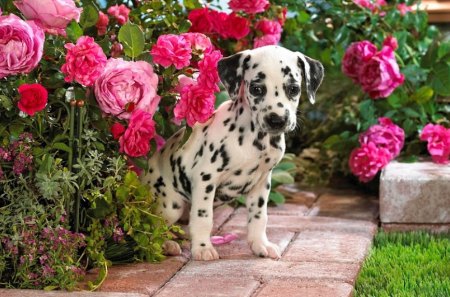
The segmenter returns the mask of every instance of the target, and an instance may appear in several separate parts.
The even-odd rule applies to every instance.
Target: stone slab
[[[380,182],[380,218],[383,223],[450,223],[450,165],[443,165],[430,162],[403,163],[391,162],[382,171]]]
[[[213,229],[212,234],[217,233],[217,232],[220,228],[229,218],[233,213],[235,209],[229,205],[225,204],[214,209],[213,218]]]
[[[389,232],[398,232],[421,231],[426,231],[436,233],[449,233],[450,231],[450,224],[409,224],[405,223],[403,224],[387,223],[383,223],[381,226],[384,231]]]
[[[102,285],[99,291],[104,292],[122,292],[146,294],[148,295],[153,294],[165,284],[168,280],[172,278],[175,273],[180,270],[187,261],[187,259],[181,256],[170,257],[159,263],[137,263],[113,266],[108,269],[108,277]]]
[[[372,238],[371,234],[364,234],[340,232],[318,231],[305,231],[300,233],[297,237],[291,244],[283,257],[283,261],[293,261],[297,262],[308,261],[326,262],[349,263],[356,263],[361,264],[370,249]]]
[[[260,282],[250,278],[237,278],[224,275],[219,277],[204,277],[200,278],[187,275],[177,275],[168,283],[158,293],[153,296],[158,297],[187,297],[191,296],[200,297],[250,297],[256,289],[260,286]]]
[[[255,295],[258,297],[271,297],[278,296],[301,297],[348,297],[352,296],[353,286],[346,283],[337,283],[317,281],[316,282],[308,281],[293,282],[291,281],[283,281],[275,280],[263,285],[262,289]]]
[[[206,277],[222,277],[227,275],[239,278],[244,278],[251,276],[256,279],[264,281],[272,280],[276,279],[296,281],[316,280],[318,279],[333,282],[344,282],[353,284],[358,273],[360,265],[351,263],[315,262],[297,262],[277,261],[270,259],[256,258],[258,259],[249,259],[241,260],[237,259],[210,261],[190,261],[177,275],[196,277],[199,279]]]
[[[0,289],[0,297],[148,297],[148,295],[135,293],[105,292],[76,291],[69,292],[65,291],[54,291],[32,290],[6,289]]]

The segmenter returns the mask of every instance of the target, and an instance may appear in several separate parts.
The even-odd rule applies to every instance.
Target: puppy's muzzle
[[[288,123],[288,115],[286,112],[284,116],[281,116],[277,114],[272,112],[264,117],[264,120],[267,125],[271,131],[278,132],[284,131]]]

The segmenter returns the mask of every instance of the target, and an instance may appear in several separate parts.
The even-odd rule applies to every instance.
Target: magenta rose
[[[377,147],[386,149],[391,155],[391,160],[398,156],[404,144],[405,136],[403,129],[396,125],[389,118],[383,117],[378,119],[379,124],[371,126],[369,129],[360,135],[359,140],[360,144],[367,144],[371,142],[375,144]]]
[[[66,63],[61,67],[61,71],[66,75],[65,80],[67,82],[72,82],[73,80],[85,86],[91,86],[101,74],[107,62],[107,58],[102,49],[94,40],[92,37],[83,36],[78,39],[76,44],[68,43],[64,46],[67,50],[66,59]]]
[[[45,36],[43,31],[32,21],[24,21],[18,17],[12,14],[5,16],[0,16],[0,79],[7,76],[22,73],[29,73],[34,69],[42,58]]]
[[[214,19],[210,9],[206,7],[204,8],[200,8],[191,10],[189,13],[188,18],[189,20],[192,24],[189,30],[190,32],[211,33],[213,32],[213,28]]]
[[[387,97],[399,86],[404,83],[404,75],[400,73],[399,67],[395,58],[394,52],[391,46],[383,46],[383,49],[363,64],[360,73],[360,83],[364,91],[373,99],[383,98]]]
[[[40,111],[44,109],[47,103],[48,99],[48,93],[46,89],[42,85],[38,84],[23,84],[17,89],[20,95],[20,99],[18,103],[19,109],[30,116],[34,116],[35,113]]]
[[[151,53],[154,62],[166,68],[172,65],[174,65],[176,69],[182,69],[182,68],[190,65],[191,54],[192,52],[191,48],[191,44],[183,37],[178,35],[170,34],[165,35],[160,35],[156,43],[152,48]]]
[[[391,154],[386,149],[377,147],[375,143],[370,142],[362,144],[360,148],[355,148],[351,153],[349,160],[349,166],[351,171],[354,175],[358,177],[361,182],[368,182],[374,178],[378,172],[380,170],[386,166],[390,160]]]
[[[82,10],[81,8],[77,8],[73,0],[18,0],[13,2],[28,20],[33,20],[47,32],[47,33],[57,35],[66,35],[65,30],[70,21],[73,20],[79,21]]]
[[[141,110],[137,109],[132,114],[127,128],[123,134],[119,139],[120,149],[119,151],[122,153],[124,152],[128,155],[132,157],[138,157],[145,156],[149,152],[150,146],[150,141],[155,135],[155,124],[150,114]]]
[[[254,14],[262,12],[264,12],[268,7],[270,5],[268,0],[230,0],[228,4],[231,10],[235,12],[243,11],[248,14]]]
[[[198,65],[200,72],[198,79],[198,84],[204,88],[215,92],[219,91],[218,82],[220,81],[217,68],[218,62],[222,57],[220,50],[216,50],[206,55],[201,61],[199,61]]]
[[[160,98],[157,94],[158,78],[150,64],[143,61],[134,62],[111,58],[107,62],[104,70],[94,84],[94,89],[97,101],[102,111],[107,114],[110,114],[122,119],[126,119],[130,118],[130,110],[126,110],[127,106],[133,105],[137,109],[143,110],[153,116],[159,104]]]
[[[230,13],[226,18],[224,23],[221,24],[221,30],[217,32],[224,38],[233,38],[238,40],[243,38],[247,36],[250,32],[250,24],[248,19],[239,16],[234,13]]]
[[[449,162],[450,150],[450,130],[441,125],[434,125],[430,123],[425,126],[422,131],[420,135],[420,140],[428,142],[427,147],[428,151],[432,157],[433,161],[440,164],[446,164]]]
[[[360,77],[360,73],[362,65],[371,59],[377,52],[377,47],[369,41],[353,42],[347,49],[344,55],[342,63],[342,70],[344,74],[353,79],[354,82],[359,82]]]
[[[186,119],[188,125],[192,127],[198,122],[203,123],[207,121],[210,118],[214,111],[214,106],[215,98],[214,93],[210,90],[202,87],[197,84],[191,84],[184,87],[181,93],[181,97],[174,109],[174,115],[177,120]]]

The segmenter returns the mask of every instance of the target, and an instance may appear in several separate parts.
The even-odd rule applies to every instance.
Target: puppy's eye
[[[250,88],[250,94],[254,96],[262,96],[266,94],[266,88],[265,86],[257,85],[251,85]]]
[[[297,85],[292,85],[288,86],[287,90],[287,94],[289,97],[293,97],[297,96],[300,92],[300,87]]]

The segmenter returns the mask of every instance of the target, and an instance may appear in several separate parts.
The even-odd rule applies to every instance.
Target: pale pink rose
[[[120,149],[119,151],[122,153],[124,152],[128,155],[132,157],[138,157],[145,156],[149,152],[150,148],[150,141],[155,135],[155,124],[150,114],[141,110],[136,109],[132,114],[127,128],[124,133],[119,139]]]
[[[82,8],[77,8],[73,0],[18,0],[14,2],[15,6],[20,10],[27,19],[36,21],[37,25],[41,26],[48,34],[61,35],[65,36],[66,34],[65,30],[70,21],[74,20],[79,21],[82,10]]]
[[[95,82],[94,89],[97,101],[102,111],[107,114],[110,114],[122,119],[126,119],[130,118],[130,112],[136,109],[142,110],[153,116],[159,104],[160,98],[157,94],[158,78],[150,64],[143,61],[126,61],[119,59],[110,58],[107,63],[104,70],[100,76]],[[126,110],[131,104],[134,108]]]
[[[128,21],[130,10],[128,7],[123,4],[119,5],[115,5],[108,8],[107,13],[111,16],[115,18],[120,25],[122,25],[126,23]]]
[[[407,14],[407,13],[412,11],[412,6],[409,6],[405,4],[407,3],[401,3],[397,5],[397,9],[400,13],[403,16]]]
[[[429,123],[422,130],[420,136],[420,140],[428,142],[427,147],[428,151],[432,157],[433,161],[440,164],[445,164],[449,163],[450,149],[450,129],[446,129],[445,127],[440,125],[436,125]]]
[[[280,39],[280,36],[274,35],[268,34],[270,35],[259,36],[261,37],[256,37],[253,41],[253,48],[257,48],[269,45],[277,45]]]
[[[246,13],[250,14],[254,14],[262,12],[266,10],[269,6],[270,5],[268,0],[230,0],[228,4],[231,10],[236,12],[243,11]]]
[[[207,121],[211,116],[214,112],[214,106],[215,98],[214,93],[209,90],[202,87],[196,84],[188,85],[184,87],[181,93],[181,97],[174,109],[174,114],[176,119],[180,120],[184,118],[186,119],[188,125],[192,127],[198,122],[203,123]]]
[[[198,67],[200,72],[198,79],[198,84],[204,88],[215,92],[219,91],[218,83],[220,79],[218,73],[217,66],[219,61],[223,56],[219,50],[214,50],[212,53],[206,54],[204,58],[198,63]]]
[[[151,53],[154,62],[161,65],[166,68],[172,65],[174,65],[176,69],[181,69],[184,67],[189,66],[192,52],[190,43],[184,37],[172,34],[165,35],[160,35],[156,43],[152,48]]]
[[[375,144],[377,147],[386,149],[391,155],[391,160],[398,156],[404,144],[405,136],[403,129],[393,123],[390,118],[382,117],[378,119],[379,124],[371,126],[369,129],[360,135],[359,140],[360,144],[367,144],[371,142]]]
[[[278,21],[274,21],[266,19],[262,19],[256,24],[255,28],[263,33],[263,35],[269,35],[267,34],[276,35],[281,35],[282,31],[282,27],[280,23]]]
[[[360,76],[360,72],[363,64],[370,60],[377,52],[377,47],[369,41],[353,42],[347,49],[344,55],[342,63],[342,70],[344,74],[351,78],[355,82],[359,82]]]
[[[67,50],[66,59],[66,63],[61,67],[61,71],[66,75],[65,80],[67,82],[72,82],[73,80],[85,86],[92,86],[103,70],[107,62],[107,58],[102,49],[94,40],[92,37],[83,36],[78,39],[76,44],[69,43],[64,46]]]
[[[0,78],[21,73],[29,73],[37,66],[42,57],[45,37],[44,32],[32,21],[24,21],[18,17],[12,14],[5,16],[0,16]]]
[[[185,75],[182,75],[178,76],[178,84],[175,88],[175,91],[181,94],[182,90],[185,86],[195,84],[196,82],[194,79]]]
[[[359,81],[363,89],[372,99],[385,98],[389,96],[397,87],[403,84],[404,80],[404,75],[400,73],[399,67],[396,60],[393,49],[389,46],[384,46],[382,50],[375,55],[370,60],[363,64],[359,73],[360,77]]]
[[[369,143],[363,144],[359,148],[355,148],[351,153],[349,160],[349,166],[351,171],[354,175],[358,177],[361,182],[368,182],[374,178],[379,171],[387,165],[390,159],[391,155],[386,149],[377,147],[374,143],[370,142]]]
[[[192,33],[188,32],[190,33],[184,33],[180,35],[187,40],[191,45],[191,46],[195,51],[199,51],[205,54],[205,53],[209,53],[213,50],[213,46],[209,38],[205,35],[201,33]]]
[[[107,31],[107,27],[109,23],[109,19],[107,15],[100,11],[99,12],[99,17],[97,22],[96,25],[98,31],[98,35],[100,36],[105,35]]]

